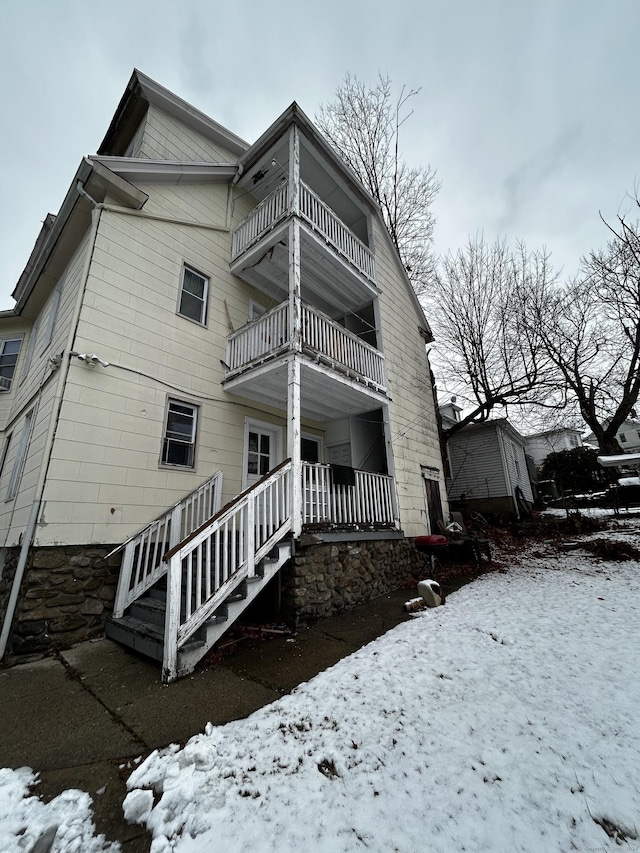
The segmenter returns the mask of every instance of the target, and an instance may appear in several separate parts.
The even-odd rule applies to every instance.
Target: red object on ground
[[[445,546],[448,544],[446,537],[442,535],[432,534],[430,535],[423,535],[415,538],[415,544],[418,550],[428,550],[434,547]]]

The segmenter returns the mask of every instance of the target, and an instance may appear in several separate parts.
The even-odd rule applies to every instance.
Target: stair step
[[[146,596],[157,600],[166,601],[166,578],[162,578],[159,582],[147,590]]]
[[[164,634],[164,627],[147,622],[131,616],[125,616],[120,619],[109,618],[105,624],[105,635],[109,638],[122,644],[148,657],[161,662],[163,658]],[[204,640],[194,635],[182,648],[185,652],[201,648],[204,644]]]
[[[164,598],[146,596],[133,602],[127,611],[126,615],[155,625],[164,626],[166,609],[166,603]]]
[[[105,635],[109,638],[118,642],[154,660],[162,661],[163,657],[164,628],[159,626],[146,622],[131,616],[125,616],[119,619],[109,618],[105,624]]]

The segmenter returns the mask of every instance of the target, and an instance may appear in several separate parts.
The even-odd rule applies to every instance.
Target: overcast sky
[[[640,0],[325,0],[320,4],[300,0],[221,2],[217,0],[116,0],[101,4],[79,0],[0,0],[1,157],[0,176],[0,309],[14,305],[10,297],[46,213],[57,212],[82,156],[97,151],[134,66],[251,143],[295,99],[309,116],[330,99],[347,71],[374,85],[380,70],[397,84],[421,89],[403,139],[404,157],[413,165],[431,163],[443,183],[436,207],[436,249],[442,252],[462,246],[470,233],[524,239],[530,248],[548,247],[557,266],[573,273],[582,254],[607,242],[599,211],[609,218],[632,209],[628,197],[640,180],[639,48]]]

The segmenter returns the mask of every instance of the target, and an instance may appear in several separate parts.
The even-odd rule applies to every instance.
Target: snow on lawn
[[[636,660],[640,645],[640,568],[635,562],[605,563],[586,556],[549,554],[483,577],[450,597],[446,606],[421,613],[285,697],[247,718],[193,737],[182,750],[175,746],[152,754],[131,776],[124,814],[147,825],[154,835],[152,851],[295,851],[335,853],[342,851],[480,851],[539,852],[611,849],[626,838],[633,847],[640,834],[640,692]]]
[[[195,735],[182,749],[175,745],[153,753],[130,777],[124,807],[126,818],[146,825],[153,834],[152,853],[208,853],[212,851],[266,853],[366,851],[393,853],[472,851],[541,853],[576,850],[640,849],[640,684],[637,661],[640,638],[640,566],[634,561],[608,563],[578,552],[559,553],[538,544],[526,555],[510,559],[509,569],[488,574],[449,597],[446,606],[422,612],[287,696],[245,719]],[[23,771],[0,771],[0,849],[10,851],[31,850],[19,829],[29,824],[32,838],[54,821],[62,826],[52,851],[100,851],[108,849],[101,838],[95,838],[84,794],[68,791],[47,807],[26,791],[33,774]],[[627,530],[625,539],[640,547],[640,534]]]

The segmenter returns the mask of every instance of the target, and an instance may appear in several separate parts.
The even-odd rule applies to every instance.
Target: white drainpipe
[[[50,461],[50,456],[57,428],[70,361],[68,357],[62,361],[43,458],[43,462],[36,489],[36,496],[32,504],[27,524],[22,536],[21,548],[10,594],[4,621],[0,635],[0,660],[4,656],[29,552],[33,542],[35,530]],[[78,193],[88,199],[93,206],[90,236],[87,246],[87,255],[81,284],[67,342],[66,354],[72,351],[91,262],[101,213],[95,201],[78,185]]]

